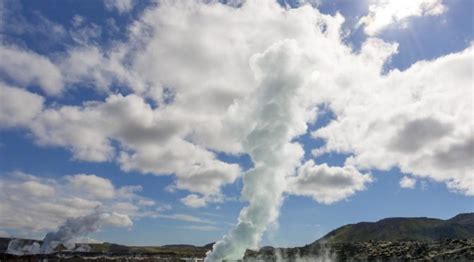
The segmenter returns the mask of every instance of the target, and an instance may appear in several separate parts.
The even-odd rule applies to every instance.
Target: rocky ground
[[[247,250],[244,260],[248,262],[287,261],[304,262],[355,261],[463,261],[474,261],[474,239],[455,239],[426,242],[420,241],[371,241],[356,243],[318,244],[295,248],[281,248],[265,247],[258,251]],[[139,250],[109,253],[105,252],[62,252],[46,255],[36,255],[18,256],[6,254],[0,254],[0,261],[98,261],[203,261],[207,248],[186,249],[186,253],[179,250],[184,247],[168,247],[168,250]]]
[[[78,261],[97,261],[95,262],[112,261],[123,262],[127,261],[158,262],[175,262],[192,261],[194,262],[203,261],[204,255],[200,254],[199,257],[186,257],[176,253],[162,254],[149,253],[139,254],[114,254],[92,253],[79,253],[61,252],[63,253],[58,253],[43,255],[30,255],[18,256],[6,254],[0,254],[0,261],[31,262],[41,261],[48,262],[71,261],[73,262]]]
[[[457,239],[455,240],[444,240],[428,242],[414,241],[397,241],[393,242],[387,241],[371,241],[356,243],[322,244],[296,248],[281,249],[265,248],[257,252],[253,251],[248,251],[245,257],[249,260],[262,261],[349,261],[474,261],[474,239],[464,240]]]
[[[419,261],[474,261],[474,240],[446,240],[434,242],[420,242],[416,241],[398,242],[367,242],[356,244],[343,245],[339,250],[338,256],[341,260],[362,261],[404,261],[408,260]]]

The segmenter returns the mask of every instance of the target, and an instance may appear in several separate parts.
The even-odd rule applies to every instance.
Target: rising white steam
[[[296,251],[283,248],[277,248],[273,249],[273,254],[269,255],[264,253],[255,257],[247,257],[243,260],[246,262],[259,262],[266,261],[285,262],[289,261],[296,262],[331,262],[338,261],[336,253],[335,253],[328,248],[324,247],[319,250],[317,254],[302,254],[298,250]]]
[[[9,243],[6,252],[7,254],[20,255],[26,255],[39,254],[40,252],[41,247],[39,243],[38,242],[34,242],[30,244],[26,243],[26,241],[22,239],[11,239]]]
[[[246,173],[244,177],[244,187],[241,196],[250,203],[240,212],[239,221],[236,227],[220,241],[215,244],[212,252],[208,253],[206,261],[220,261],[224,259],[241,259],[246,249],[257,246],[267,226],[277,219],[282,200],[282,195],[286,188],[285,178],[293,173],[303,153],[301,146],[290,141],[295,134],[294,126],[296,111],[300,109],[297,105],[296,97],[299,88],[303,86],[304,82],[300,74],[303,67],[301,51],[294,40],[286,40],[275,44],[263,53],[253,57],[253,68],[260,83],[260,87],[253,96],[237,105],[239,113],[243,110],[248,114],[253,116],[253,129],[245,137],[243,145],[244,149],[251,157],[256,167]]]
[[[76,218],[71,218],[66,221],[64,225],[60,226],[57,231],[48,233],[44,238],[41,247],[40,252],[45,254],[53,252],[58,245],[62,244],[66,249],[71,250],[76,247],[75,240],[79,237],[98,231],[102,227],[106,225],[131,226],[132,222],[127,216],[116,213],[106,213],[97,209],[91,214]]]
[[[108,225],[115,226],[131,226],[132,222],[128,216],[114,212],[108,213],[103,211],[98,207],[90,214],[85,216],[67,219],[65,223],[59,227],[57,231],[47,233],[43,240],[41,246],[38,242],[26,243],[28,240],[18,239],[14,239],[9,242],[7,253],[17,255],[40,254],[46,254],[53,253],[58,246],[61,245],[68,250],[73,251],[86,252],[91,249],[85,245],[76,245],[75,241],[80,237],[97,231],[103,227]]]

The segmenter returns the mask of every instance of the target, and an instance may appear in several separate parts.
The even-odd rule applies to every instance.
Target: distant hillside
[[[189,256],[196,256],[200,257],[204,256],[206,252],[212,248],[211,244],[204,246],[198,246],[182,244],[158,246],[128,246],[105,242],[103,243],[91,243],[86,245],[91,248],[88,252],[98,254],[113,254],[117,255],[136,254],[162,255],[164,254],[168,255]],[[4,238],[0,237],[0,254],[6,252],[10,241],[14,239],[10,238]],[[35,242],[41,244],[42,240],[22,239],[16,239],[22,242],[24,246],[33,244]],[[63,251],[62,245],[54,250],[57,252]],[[0,256],[0,261],[4,261],[1,258]]]
[[[463,239],[474,238],[474,213],[468,213],[464,214],[460,214],[448,220],[435,219],[423,217],[415,218],[388,218],[380,220],[376,222],[364,222],[346,225],[332,231],[322,238],[313,243],[312,245],[325,242],[332,243],[345,243],[371,241],[400,241],[407,240],[432,241],[442,239]]]

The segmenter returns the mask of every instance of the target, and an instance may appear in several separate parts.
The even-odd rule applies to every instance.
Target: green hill
[[[447,220],[436,219],[423,217],[415,218],[388,218],[380,220],[376,222],[364,222],[346,225],[332,231],[312,244],[328,242],[326,243],[345,243],[371,241],[401,241],[406,240],[433,241],[441,239],[463,239],[474,238],[474,213],[461,214]]]

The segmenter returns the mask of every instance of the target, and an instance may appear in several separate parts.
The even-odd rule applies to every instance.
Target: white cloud
[[[112,160],[117,161],[125,171],[137,170],[144,173],[151,173],[157,175],[164,175],[175,174],[177,178],[175,185],[176,189],[187,190],[203,195],[205,199],[214,200],[220,195],[220,189],[222,185],[232,183],[240,174],[240,168],[235,164],[229,164],[217,160],[215,154],[198,145],[189,142],[186,138],[190,132],[190,123],[186,120],[193,119],[191,115],[182,116],[177,113],[163,109],[154,109],[140,97],[136,95],[111,95],[103,102],[94,102],[86,103],[82,106],[64,106],[57,109],[47,109],[34,121],[30,125],[31,130],[39,144],[64,146],[70,149],[76,159],[98,162]],[[112,145],[112,141],[118,141],[122,146],[119,153]]]
[[[360,169],[377,169],[386,170],[398,166],[402,172],[418,177],[430,178],[436,181],[446,183],[450,189],[468,195],[474,195],[473,158],[474,152],[472,110],[472,72],[473,46],[462,52],[441,57],[432,61],[421,61],[402,72],[395,70],[383,77],[365,80],[365,89],[353,89],[345,96],[334,96],[331,101],[331,108],[337,116],[337,120],[332,121],[327,126],[316,131],[314,135],[326,140],[326,145],[318,153],[339,152],[353,154],[346,162],[347,165],[353,165]]]
[[[104,51],[90,43],[92,38],[96,38],[101,34],[101,30],[96,24],[92,24],[87,27],[76,28],[70,32],[71,36],[79,45],[78,47],[69,48],[64,53],[58,53],[54,55],[54,61],[47,57],[38,54],[28,50],[24,50],[17,47],[0,46],[0,77],[1,77],[17,86],[26,87],[31,85],[40,87],[48,96],[56,96],[61,95],[64,91],[66,86],[70,89],[79,84],[77,88],[83,88],[87,87],[95,89],[99,92],[108,93],[113,85],[119,86],[123,86],[125,90],[131,89],[138,93],[145,92],[145,83],[138,78],[133,71],[128,70],[124,64],[126,63],[126,50],[122,49],[121,45],[113,46]]]
[[[134,4],[133,0],[104,0],[105,7],[109,10],[115,10],[119,12],[119,13],[123,13],[128,12],[132,10],[134,6]]]
[[[108,225],[120,227],[129,227],[133,225],[133,223],[129,216],[128,215],[115,212],[110,212],[112,213],[107,213],[103,214],[102,221],[104,221],[106,225]]]
[[[196,194],[191,194],[181,199],[181,202],[187,206],[197,208],[206,206],[206,199]]]
[[[69,176],[67,177],[68,181],[73,188],[76,189],[85,191],[95,197],[99,198],[113,198],[115,195],[115,189],[110,180],[100,177],[94,175],[78,174],[77,175]]]
[[[11,87],[1,82],[0,83],[0,128],[5,127],[3,128],[25,126],[31,122],[41,111],[43,107],[43,103],[44,99],[39,95],[17,88]]]
[[[14,82],[15,84],[23,86],[33,85],[37,85],[43,89],[48,95],[59,95],[63,90],[63,81],[61,73],[58,67],[54,64],[48,58],[27,50],[23,50],[16,47],[10,47],[2,45],[0,48],[0,75],[4,75],[9,80]]]
[[[429,16],[440,15],[445,12],[446,8],[442,2],[444,0],[372,0],[369,6],[369,11],[368,15],[361,18],[359,22],[364,28],[365,33],[369,35],[375,35],[377,34],[392,24],[405,23],[408,18],[420,16]]]
[[[51,197],[55,195],[55,189],[51,186],[35,181],[27,181],[18,185],[17,189],[22,191],[26,194],[29,194],[33,196],[40,197]]]
[[[298,169],[297,176],[289,179],[289,193],[297,195],[302,195],[311,196],[315,201],[326,204],[330,204],[347,198],[353,195],[358,191],[365,190],[367,184],[372,183],[372,177],[368,174],[361,174],[356,168],[351,166],[339,167],[331,167],[326,164],[316,165],[313,160],[309,160],[300,167]]]
[[[177,178],[174,188],[199,193],[203,195],[212,195],[216,196],[220,194],[220,189],[223,185],[231,183],[240,175],[240,170],[237,164],[229,164],[217,160],[215,154],[182,139],[176,138],[170,140],[162,146],[152,146],[137,147],[135,151],[131,153],[122,152],[119,161],[125,171],[136,170],[146,173],[151,173],[159,175],[166,174],[175,174]]]
[[[400,180],[400,187],[405,188],[414,189],[416,185],[417,180],[413,178],[405,176]]]
[[[81,84],[79,88],[86,86],[95,89],[100,92],[105,93],[110,91],[112,85],[123,86],[125,90],[131,89],[138,93],[143,92],[145,84],[141,80],[136,77],[135,73],[126,66],[128,54],[126,48],[132,49],[136,47],[131,43],[127,46],[122,44],[113,45],[106,49],[102,49],[92,44],[87,45],[88,38],[94,37],[94,34],[98,34],[97,29],[92,28],[87,32],[74,31],[78,41],[82,43],[80,46],[68,49],[67,51],[57,58],[57,63],[66,82],[71,85],[79,83]]]
[[[132,219],[143,216],[152,216],[157,214],[149,212],[155,206],[141,207],[138,202],[149,200],[133,192],[128,187],[116,188],[108,188],[100,184],[112,184],[109,180],[92,175],[72,175],[62,179],[42,178],[18,172],[3,175],[0,179],[0,228],[8,229],[9,228],[28,233],[50,231],[65,223],[67,219],[77,218],[89,215],[96,212],[98,206],[100,207],[102,224],[112,226],[131,226]],[[99,189],[113,190],[114,199],[104,199],[103,195],[97,194]],[[120,208],[119,203],[125,203],[133,207],[128,209]],[[98,184],[90,183],[75,183],[79,181],[98,181]]]

